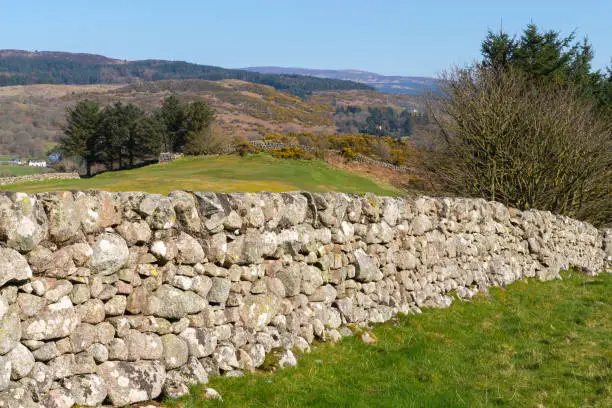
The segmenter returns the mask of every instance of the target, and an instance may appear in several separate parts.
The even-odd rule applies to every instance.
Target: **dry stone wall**
[[[75,173],[47,173],[30,175],[11,177],[4,177],[0,178],[0,185],[6,185],[22,183],[30,182],[34,182],[54,180],[58,180],[79,179],[80,177],[79,173],[73,172]]]
[[[466,299],[490,286],[504,285],[524,277],[555,278],[560,270],[572,265],[594,274],[605,270],[612,254],[611,235],[585,223],[539,211],[521,212],[493,202],[474,199],[399,198],[307,193],[212,194],[178,191],[166,196],[142,193],[74,192],[0,195],[0,407],[64,407],[109,404],[119,406],[164,396],[185,394],[191,384],[207,382],[212,375],[236,375],[263,365],[266,354],[273,353],[279,366],[296,364],[292,350],[307,350],[314,339],[334,341],[351,333],[347,326],[383,322],[398,313],[418,312],[421,307],[447,307],[455,296]]]

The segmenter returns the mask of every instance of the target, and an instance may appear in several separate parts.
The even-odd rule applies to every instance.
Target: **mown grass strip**
[[[612,274],[602,274],[594,278],[569,272],[562,275],[564,279],[551,282],[516,282],[507,288],[496,288],[470,302],[456,302],[448,309],[426,310],[420,315],[402,317],[374,328],[380,343],[373,346],[366,345],[354,337],[345,338],[340,344],[321,344],[299,360],[298,367],[282,370],[272,374],[250,374],[242,378],[213,378],[208,386],[217,389],[224,398],[223,402],[203,401],[200,387],[195,387],[189,396],[180,400],[164,402],[170,407],[193,408],[202,407],[612,407],[612,304],[611,300]]]

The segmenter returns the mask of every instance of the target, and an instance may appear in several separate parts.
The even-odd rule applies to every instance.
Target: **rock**
[[[176,222],[176,215],[173,204],[170,198],[157,194],[147,194],[140,204],[138,210],[142,214],[146,216],[146,219],[152,229],[161,230],[166,230],[172,228]]]
[[[106,316],[116,316],[123,315],[126,310],[127,300],[126,296],[119,295],[113,297],[105,303],[104,307]]]
[[[202,263],[205,261],[206,257],[203,249],[199,242],[194,238],[186,233],[182,232],[176,241],[177,250],[178,250],[177,258],[176,258],[179,263],[189,265],[193,265],[197,263]]]
[[[19,316],[14,310],[10,310],[7,302],[0,296],[0,355],[5,354],[14,348],[19,343],[22,333],[22,328]]]
[[[17,344],[6,356],[11,363],[12,368],[11,375],[11,380],[18,380],[28,375],[32,369],[34,365],[35,361],[33,355],[28,349],[28,348],[21,344]]]
[[[178,398],[189,393],[189,387],[195,385],[208,383],[208,375],[200,363],[196,358],[191,357],[187,363],[177,370],[168,371],[164,385],[164,394],[171,398]]]
[[[194,292],[184,292],[172,286],[164,284],[151,296],[148,299],[146,307],[145,314],[152,315],[160,317],[178,319],[190,314],[194,314],[200,312],[207,306],[206,301]]]
[[[17,303],[21,311],[22,316],[27,317],[31,317],[37,314],[39,311],[46,303],[45,299],[38,296],[33,295],[25,293],[19,293],[17,299]]]
[[[92,356],[95,362],[99,364],[104,362],[109,359],[109,353],[107,347],[99,343],[95,343],[87,348],[87,353]]]
[[[296,263],[293,263],[288,266],[280,270],[276,273],[276,277],[280,280],[285,288],[286,296],[294,296],[300,293],[301,288],[302,274],[301,270],[300,265]]]
[[[44,204],[48,217],[49,234],[52,240],[57,243],[62,243],[67,241],[74,237],[79,233],[79,229],[81,225],[82,213],[82,208],[76,205],[71,192],[59,192],[57,193],[47,193],[42,195],[42,200]]]
[[[108,353],[108,358],[111,360],[115,360],[124,361],[128,360],[129,356],[129,350],[124,340],[119,338],[115,338],[107,345]]]
[[[119,234],[124,238],[127,243],[131,246],[139,244],[146,243],[151,239],[152,234],[151,230],[149,226],[146,222],[142,221],[135,222],[123,221],[116,229]]]
[[[280,303],[278,299],[272,296],[266,295],[250,295],[245,298],[244,304],[240,308],[240,316],[245,327],[257,330],[261,330],[270,323],[273,317],[280,312]]]
[[[11,378],[12,367],[12,363],[8,356],[0,356],[0,392],[8,388],[10,384]]]
[[[205,400],[217,400],[221,401],[223,400],[222,397],[215,389],[211,388],[206,388],[204,392],[204,396]]]
[[[186,341],[179,337],[173,334],[165,334],[161,339],[163,346],[163,362],[167,370],[171,370],[180,367],[186,363],[189,355],[189,349]]]
[[[374,281],[378,277],[382,278],[382,274],[374,263],[371,257],[365,253],[361,248],[354,252],[356,262],[355,279],[361,282],[369,282]]]
[[[70,395],[74,401],[74,403],[80,406],[97,406],[103,402],[107,395],[107,391],[105,382],[99,375],[93,374],[86,374],[69,377],[64,379],[63,384],[64,388],[69,391]]]
[[[231,281],[229,279],[214,277],[212,280],[212,284],[207,296],[208,301],[212,303],[224,304],[226,301],[229,295],[231,285]]]
[[[79,317],[69,298],[66,295],[57,302],[43,307],[37,315],[27,320],[23,324],[23,331],[22,335],[24,339],[39,340],[43,340],[59,338],[68,336],[79,325],[80,321]]]
[[[279,360],[278,361],[278,366],[281,368],[296,366],[297,364],[297,360],[291,350],[284,350],[284,351],[280,356]]]
[[[32,271],[25,258],[14,249],[0,247],[0,288],[9,282],[15,282],[27,280],[32,277]]]
[[[364,344],[373,345],[378,343],[378,340],[376,336],[372,333],[368,331],[364,331],[360,336],[360,338]]]
[[[91,259],[91,268],[94,273],[99,273],[103,275],[109,275],[121,269],[126,263],[128,261],[129,253],[128,247],[124,239],[118,235],[109,233],[105,233],[98,236],[92,248],[93,252]]]
[[[44,296],[50,303],[57,302],[61,298],[67,295],[72,291],[73,285],[67,280],[58,280],[49,285],[46,291]]]
[[[166,372],[163,364],[159,362],[149,361],[125,362],[108,361],[98,366],[98,373],[102,378],[106,384],[108,392],[108,398],[114,406],[121,406],[154,399],[160,395],[166,376]]]
[[[41,347],[33,351],[33,355],[36,361],[40,361],[45,362],[53,359],[60,355],[57,347],[55,342],[48,342]]]
[[[301,292],[307,295],[311,295],[324,283],[321,271],[317,267],[306,265],[301,268],[302,277],[301,288]]]
[[[46,238],[48,229],[46,213],[35,197],[20,193],[16,193],[14,203],[6,196],[0,197],[0,239],[6,242],[7,246],[21,252],[26,252],[30,251]]]
[[[222,345],[214,351],[212,356],[214,361],[220,369],[227,371],[240,367],[236,357],[236,351],[232,345]]]
[[[198,329],[189,327],[180,333],[179,337],[186,341],[189,351],[189,356],[200,358],[211,355],[214,351],[217,345],[217,339],[211,330],[199,328]]]
[[[76,284],[72,286],[72,290],[69,296],[73,304],[77,305],[85,302],[90,299],[90,290],[88,284]]]
[[[70,339],[72,347],[71,350],[72,352],[77,353],[87,349],[91,345],[93,344],[96,338],[96,331],[94,326],[86,323],[82,323],[76,327],[70,335]]]
[[[56,388],[49,391],[42,402],[45,408],[71,408],[76,403],[69,391],[64,388]]]
[[[105,317],[105,307],[103,302],[99,299],[91,299],[77,306],[76,307],[77,313],[79,317],[82,322],[87,323],[95,324],[103,322]]]

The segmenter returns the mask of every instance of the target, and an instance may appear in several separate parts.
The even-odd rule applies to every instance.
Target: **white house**
[[[33,160],[29,160],[28,165],[28,166],[33,167],[47,167],[47,162],[44,160],[37,160],[39,161]]]

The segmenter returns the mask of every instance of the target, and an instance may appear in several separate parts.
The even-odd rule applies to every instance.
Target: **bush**
[[[270,154],[275,157],[285,159],[302,159],[309,160],[314,159],[312,155],[301,148],[297,147],[283,147],[285,148],[274,149],[270,150]]]
[[[519,72],[511,70],[495,70],[478,67],[463,70],[458,69],[445,76],[443,84],[445,96],[432,104],[432,113],[440,127],[445,146],[430,167],[445,181],[445,187],[461,195],[478,196],[523,209],[537,208],[585,220],[599,225],[612,223],[611,194],[612,172],[612,126],[610,117],[600,113],[594,104],[580,97],[577,92],[548,83],[534,81]]]

